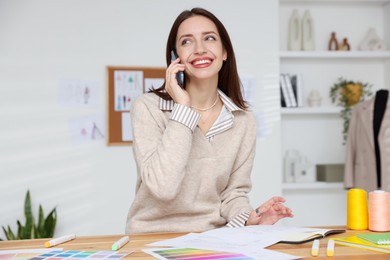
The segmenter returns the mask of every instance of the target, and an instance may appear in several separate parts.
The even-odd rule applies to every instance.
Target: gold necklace
[[[218,92],[216,98],[214,102],[210,107],[204,108],[198,108],[194,106],[191,105],[191,108],[201,111],[207,111],[211,109],[217,104],[219,95]]]

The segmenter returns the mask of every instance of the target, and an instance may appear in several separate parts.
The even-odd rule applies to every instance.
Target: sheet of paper
[[[195,260],[202,259],[232,259],[249,260],[262,259],[266,260],[270,259],[277,260],[286,260],[299,259],[300,257],[290,255],[270,250],[262,249],[258,249],[250,251],[243,249],[242,252],[236,252],[221,250],[208,250],[189,248],[154,248],[150,249],[144,249],[143,251],[148,254],[158,259],[165,260],[176,260],[183,259],[183,255],[187,259]]]
[[[145,91],[149,91],[151,89],[156,89],[162,86],[165,80],[164,78],[145,78],[144,83],[145,81]]]
[[[8,250],[0,250],[0,260],[21,259],[28,259],[33,258],[39,255],[47,253],[53,251],[53,248],[37,248],[33,249],[28,249]],[[61,252],[62,252],[63,248],[56,248],[56,251]]]
[[[131,141],[133,140],[131,123],[130,112],[123,112],[121,113],[122,123],[122,140],[125,141]]]
[[[142,250],[146,253],[158,259],[165,260],[180,260],[184,258],[193,260],[204,259],[211,259],[215,260],[222,259],[231,259],[250,260],[254,260],[254,258],[238,253],[234,253],[218,251],[210,250],[199,249],[187,248],[156,248],[154,249],[148,249]]]
[[[149,244],[148,246],[159,246],[181,248],[191,248],[229,252],[243,253],[248,256],[258,259],[267,259],[270,255],[274,255],[272,259],[297,259],[298,257],[280,253],[275,251],[264,249],[264,248],[283,240],[287,235],[302,233],[321,229],[296,227],[288,227],[272,225],[259,225],[257,226],[251,226],[240,228],[221,228],[208,231],[201,233],[192,233],[179,237]]]
[[[58,101],[59,105],[66,107],[91,108],[97,108],[99,99],[99,86],[98,81],[94,80],[69,79],[68,79],[59,79]]]
[[[69,130],[73,143],[77,144],[90,143],[90,142],[103,141],[106,134],[105,131],[105,117],[103,113],[99,114],[84,116],[75,117],[68,120]]]
[[[131,107],[133,101],[144,92],[143,81],[144,83],[144,78],[143,71],[124,71],[118,70],[114,72],[114,91],[115,101],[114,99],[115,107],[115,111],[129,111]]]
[[[160,241],[150,244],[150,246],[162,246],[183,247],[182,244],[187,244],[186,247],[200,244],[211,245],[224,245],[235,246],[233,245],[243,246],[255,244],[257,248],[264,248],[274,244],[282,240],[286,235],[294,233],[307,232],[309,229],[296,227],[287,227],[271,225],[259,225],[257,226],[249,226],[241,228],[221,228],[199,233],[192,233],[176,238]]]

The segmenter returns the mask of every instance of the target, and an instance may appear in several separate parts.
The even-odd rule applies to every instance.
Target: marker
[[[319,239],[315,239],[313,242],[311,252],[312,256],[318,256],[319,252],[320,243]]]
[[[334,240],[330,239],[328,240],[327,249],[327,256],[334,256]]]
[[[123,237],[117,241],[112,245],[112,250],[114,251],[118,250],[122,247],[127,243],[129,242],[129,237],[127,236],[125,236]]]
[[[76,238],[76,235],[74,234],[69,234],[71,235],[67,235],[57,238],[53,239],[49,241],[45,242],[44,246],[48,248],[54,246],[58,245],[59,244],[67,242]]]

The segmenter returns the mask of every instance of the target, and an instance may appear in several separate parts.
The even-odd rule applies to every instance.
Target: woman
[[[131,110],[133,133],[133,148],[138,174],[135,199],[129,211],[125,233],[135,233],[175,231],[202,231],[224,226],[237,227],[246,225],[273,224],[283,217],[292,217],[291,210],[283,205],[284,199],[280,197],[273,197],[255,210],[250,206],[247,195],[251,188],[250,175],[255,154],[256,134],[255,120],[242,96],[233,48],[227,32],[223,25],[212,13],[200,8],[182,11],[175,21],[169,34],[166,52],[167,66],[165,82],[162,87],[152,90],[135,101]],[[185,73],[184,85],[180,87],[176,76],[180,71]],[[177,53],[178,57],[171,62],[172,50]]]

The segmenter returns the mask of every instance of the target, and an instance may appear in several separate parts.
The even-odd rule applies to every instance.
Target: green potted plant
[[[39,205],[39,212],[38,221],[36,224],[32,213],[30,193],[28,189],[25,197],[24,208],[25,219],[25,223],[23,226],[18,219],[17,222],[18,229],[16,234],[11,230],[10,225],[6,229],[3,225],[2,227],[5,235],[8,240],[35,239],[33,238],[48,238],[53,237],[57,220],[57,213],[55,207],[45,218],[43,209],[41,205]]]
[[[358,103],[365,100],[372,95],[371,89],[372,85],[368,83],[364,83],[357,81],[347,80],[341,77],[330,89],[330,95],[332,102],[343,107],[340,114],[343,121],[343,132],[342,130],[344,145],[347,140],[348,131],[350,118],[352,112],[351,108]]]

